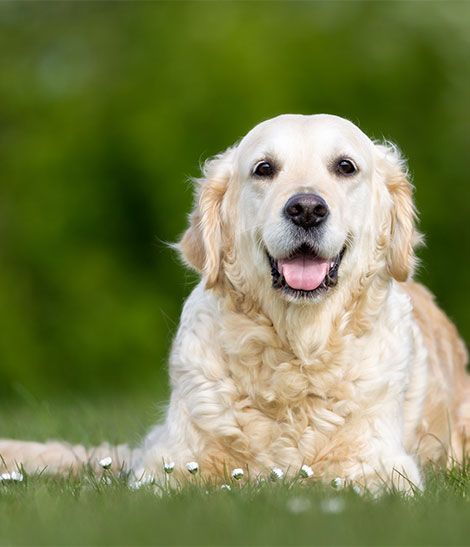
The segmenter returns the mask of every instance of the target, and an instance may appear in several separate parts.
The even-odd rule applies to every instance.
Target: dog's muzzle
[[[291,296],[303,298],[310,298],[335,286],[338,280],[338,272],[345,250],[345,246],[337,256],[332,259],[325,259],[318,255],[315,250],[306,244],[303,244],[287,257],[280,259],[276,259],[267,253],[271,268],[272,284],[273,288],[281,290],[287,293]]]

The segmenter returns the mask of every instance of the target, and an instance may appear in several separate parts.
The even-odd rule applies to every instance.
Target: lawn
[[[397,494],[390,493],[377,500],[350,490],[321,485],[314,479],[269,482],[259,485],[254,482],[231,480],[231,491],[205,484],[202,476],[191,477],[192,485],[180,491],[164,492],[151,485],[135,490],[129,488],[125,479],[107,471],[103,479],[86,473],[79,477],[58,478],[25,476],[23,481],[0,484],[0,544],[128,545],[132,544],[199,545],[288,545],[301,544],[338,545],[464,545],[470,543],[470,466],[445,472],[434,469],[427,469],[427,489],[425,493],[406,499]],[[59,436],[73,442],[82,440],[91,443],[106,439],[119,443],[130,438],[134,443],[156,416],[157,410],[146,395],[115,400],[80,401],[72,399],[42,403],[24,397],[21,403],[3,404],[0,408],[0,435],[42,439]]]

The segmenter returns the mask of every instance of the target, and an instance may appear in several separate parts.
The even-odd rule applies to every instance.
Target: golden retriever
[[[163,462],[175,462],[175,475],[185,476],[187,462],[196,461],[203,475],[222,481],[228,469],[242,468],[252,476],[269,474],[273,468],[291,475],[307,464],[318,478],[328,481],[337,477],[376,492],[387,485],[406,491],[424,485],[420,467],[428,461],[462,461],[470,429],[470,378],[465,371],[466,351],[452,323],[435,304],[432,294],[411,279],[416,265],[415,248],[422,239],[415,226],[416,217],[406,165],[395,146],[373,142],[350,121],[331,115],[285,115],[260,123],[235,146],[205,163],[203,177],[197,181],[196,198],[189,226],[177,247],[186,263],[201,274],[201,280],[185,303],[170,359],[171,397],[164,422],[154,428],[139,449],[115,448],[115,458],[124,461],[135,475],[158,479],[164,473]],[[91,452],[59,443],[0,442],[0,451],[7,466],[21,463],[33,471],[46,466],[52,471],[61,471],[88,461]],[[110,447],[102,447],[96,454],[110,453]]]

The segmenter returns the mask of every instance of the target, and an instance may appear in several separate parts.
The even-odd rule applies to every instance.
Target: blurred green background
[[[282,113],[335,113],[351,119],[372,137],[392,139],[406,152],[417,189],[417,201],[428,246],[420,252],[423,262],[419,277],[429,285],[468,341],[470,329],[469,292],[470,3],[462,2],[177,2],[141,3],[38,2],[0,4],[0,396],[14,398],[28,394],[38,398],[66,393],[88,397],[103,394],[140,393],[157,400],[167,393],[165,362],[183,300],[195,282],[164,243],[174,241],[184,228],[192,197],[188,177],[198,175],[200,161],[230,145],[260,120]]]

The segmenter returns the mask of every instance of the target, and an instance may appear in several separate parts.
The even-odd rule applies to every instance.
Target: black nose
[[[287,202],[284,208],[284,215],[295,224],[306,229],[320,225],[328,217],[329,211],[328,207],[324,199],[317,195],[316,194],[297,194],[291,197]]]

